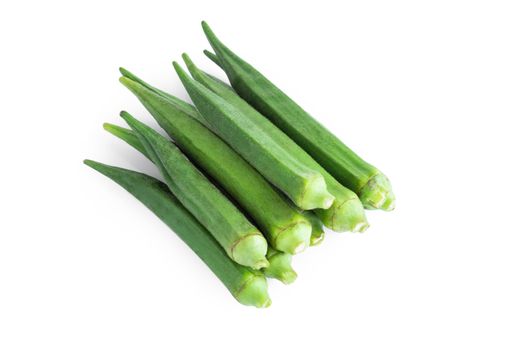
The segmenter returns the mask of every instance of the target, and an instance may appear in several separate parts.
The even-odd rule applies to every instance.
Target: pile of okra
[[[383,173],[362,159],[252,66],[235,54],[218,39],[204,21],[201,26],[214,52],[204,50],[205,55],[226,73],[229,84],[207,73],[196,66],[187,54],[182,55],[188,74],[177,62],[172,63],[176,72],[194,105],[154,87],[122,68],[120,82],[134,94],[169,136],[164,136],[124,111],[120,113],[129,128],[106,123],[104,128],[142,153],[159,169],[163,182],[145,174],[88,160],[86,164],[119,184],[140,201],[173,230],[202,260],[241,304],[266,307],[272,303],[268,295],[266,277],[277,279],[288,285],[298,276],[291,266],[292,256],[320,243],[324,237],[324,227],[336,232],[364,232],[369,226],[363,209],[393,210],[395,201],[389,180]]]

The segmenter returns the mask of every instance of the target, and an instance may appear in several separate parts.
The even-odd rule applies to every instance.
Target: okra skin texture
[[[194,78],[199,82],[235,107],[242,113],[243,117],[247,119],[257,126],[270,137],[281,146],[292,156],[307,167],[321,174],[324,178],[326,183],[327,189],[335,198],[332,206],[327,209],[316,209],[315,211],[325,225],[333,230],[338,232],[349,231],[364,231],[368,225],[362,205],[356,194],[342,185],[306,152],[269,120],[262,115],[244,100],[223,82],[217,78],[213,78],[199,69],[195,65],[185,53],[183,57],[189,70]]]
[[[247,219],[189,160],[174,144],[149,127],[138,121],[126,112],[120,114],[137,135],[146,150],[161,172],[169,188],[188,210],[205,226],[233,260],[239,264],[257,269],[268,266],[268,262],[265,257],[267,249],[267,242],[255,226],[250,223]]]
[[[376,168],[366,162],[356,154],[327,129],[253,67],[235,54],[218,39],[206,23],[202,22],[203,30],[216,54],[221,67],[226,73],[231,84],[238,94],[269,119],[304,149],[330,173],[334,178],[357,194],[367,209],[374,209],[393,210],[395,203],[389,179]]]
[[[280,189],[298,206],[303,209],[328,208],[333,202],[333,198],[328,192],[322,175],[304,166],[290,155],[256,125],[243,117],[242,113],[229,103],[189,77],[175,61],[174,66],[183,84],[199,112],[208,122],[216,133],[250,163],[267,179],[275,186]]]
[[[276,250],[269,246],[267,254],[267,258],[270,264],[267,268],[262,269],[262,270],[266,277],[277,279],[286,284],[290,284],[294,282],[297,278],[297,274],[294,270],[291,265],[292,261],[292,256],[293,255]]]
[[[150,176],[137,172],[107,165],[90,160],[85,160],[85,164],[114,181],[130,193],[142,203],[179,236],[199,257],[221,281],[235,298],[242,304],[260,307],[268,307],[272,302],[268,296],[266,280],[261,273],[233,262],[213,237],[177,199],[169,190],[165,184]]]
[[[310,222],[294,208],[248,163],[228,145],[221,139],[196,119],[188,115],[167,101],[164,96],[158,94],[147,86],[143,86],[130,80],[122,79],[123,83],[132,91],[149,111],[161,127],[166,131],[182,150],[196,164],[215,180],[224,189],[229,193],[242,208],[250,216],[265,235],[271,245],[282,251],[293,254],[303,251],[310,243],[310,238],[312,230]],[[117,133],[122,131],[125,135],[116,135],[132,145],[133,140],[129,140],[130,136],[126,131],[115,129]]]

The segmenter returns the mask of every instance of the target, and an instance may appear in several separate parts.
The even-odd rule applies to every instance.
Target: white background
[[[1,184],[0,257],[0,349],[252,349],[284,347],[290,349],[508,349],[508,242],[507,217],[508,17],[506,1],[390,1],[312,2],[140,1],[49,1],[4,1],[0,7]],[[185,51],[202,67],[217,74],[221,73],[200,52],[208,46],[199,26],[205,18],[223,41],[258,68],[361,155],[389,175],[396,191],[398,208],[392,213],[368,212],[371,228],[364,234],[328,234],[323,244],[293,259],[300,278],[290,287],[271,280],[272,307],[262,310],[241,306],[188,248],[152,214],[116,184],[81,164],[87,158],[157,174],[144,158],[102,130],[102,121],[122,123],[117,113],[124,108],[151,125],[155,124],[134,97],[118,83],[118,66],[124,66],[151,83],[181,97],[187,98],[170,64]]]

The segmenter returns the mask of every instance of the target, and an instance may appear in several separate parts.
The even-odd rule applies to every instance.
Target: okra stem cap
[[[259,308],[265,308],[271,305],[271,300],[268,294],[268,287],[266,279],[263,275],[259,274],[249,278],[244,284],[238,292],[236,293],[235,298],[241,303],[245,305],[252,306]]]
[[[327,209],[334,203],[335,197],[328,192],[325,180],[320,173],[316,176],[311,177],[305,187],[305,191],[302,195],[298,203],[296,203],[301,209],[308,210],[319,208],[323,209]]]
[[[231,248],[231,255],[234,261],[235,261],[242,265],[250,267],[257,270],[264,267],[268,267],[269,263],[265,256],[267,252],[267,243],[264,237],[258,233],[247,235],[238,240]]]
[[[299,253],[303,251],[309,246],[312,229],[311,225],[309,223],[301,221],[294,224],[289,227],[283,229],[278,235],[275,241],[274,245],[276,249],[293,255]]]
[[[269,258],[270,263],[269,267],[263,270],[264,274],[268,277],[277,279],[285,284],[289,284],[294,282],[297,277],[297,273],[293,269],[291,265],[292,259],[292,255],[285,253],[277,252]]]
[[[360,191],[359,196],[366,209],[380,209],[384,210],[389,211],[393,210],[395,206],[395,197],[391,187],[391,183],[385,175],[381,173],[377,173],[369,179]]]

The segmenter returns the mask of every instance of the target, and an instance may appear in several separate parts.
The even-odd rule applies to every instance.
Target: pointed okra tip
[[[321,244],[324,239],[325,235],[325,234],[324,230],[322,230],[318,232],[313,232],[310,239],[310,246],[315,246]]]
[[[183,83],[187,82],[191,80],[187,73],[185,71],[179,64],[178,62],[174,61],[173,60],[172,64],[178,76]]]
[[[97,171],[107,176],[110,174],[113,168],[113,167],[99,162],[88,159],[85,159],[83,162],[84,164]]]
[[[201,73],[200,69],[196,66],[187,53],[183,53],[182,56],[182,57],[187,68],[193,77],[195,77],[196,74],[200,74]]]

